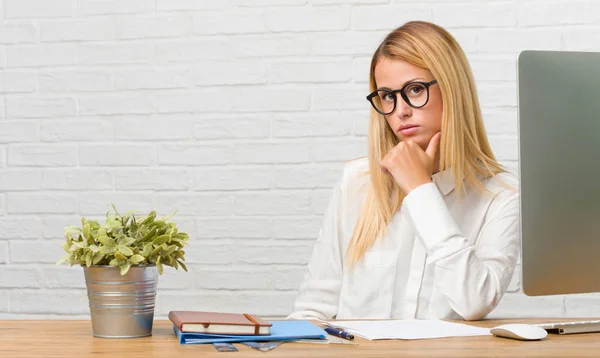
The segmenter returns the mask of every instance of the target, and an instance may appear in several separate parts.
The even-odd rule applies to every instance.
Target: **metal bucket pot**
[[[158,278],[158,271],[155,265],[140,265],[131,267],[127,274],[120,276],[120,268],[111,266],[84,266],[84,271],[88,295],[94,337],[111,338],[130,338],[150,336],[152,331],[156,293]]]

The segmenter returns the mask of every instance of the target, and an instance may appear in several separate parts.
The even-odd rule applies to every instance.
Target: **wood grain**
[[[598,357],[600,353],[600,333],[565,335],[550,334],[544,341],[519,341],[491,336],[487,337],[463,337],[410,341],[393,340],[371,341],[356,338],[357,345],[319,345],[288,342],[267,353],[260,352],[240,344],[235,344],[239,351],[234,353],[219,353],[211,345],[180,345],[173,332],[169,321],[155,321],[152,336],[132,339],[116,339],[96,338],[92,336],[90,321],[50,320],[46,321],[0,321],[0,358],[47,357],[76,357],[80,358],[97,357],[134,357],[156,358],[175,357],[179,358],[194,357],[223,357],[234,354],[235,358],[246,357],[262,357],[266,354],[271,357],[450,357]],[[484,327],[490,327],[511,322],[530,323],[569,321],[578,319],[513,319],[511,320],[486,320],[467,323]]]

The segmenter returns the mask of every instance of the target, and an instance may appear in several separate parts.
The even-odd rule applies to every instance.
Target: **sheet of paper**
[[[484,336],[491,335],[489,328],[481,328],[466,324],[450,322],[441,320],[377,320],[365,321],[329,321],[325,324],[347,331],[363,338],[371,340],[392,339],[424,339],[465,336]]]

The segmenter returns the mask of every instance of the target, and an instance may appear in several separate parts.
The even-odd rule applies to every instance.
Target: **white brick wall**
[[[52,264],[61,256],[62,227],[79,223],[81,215],[101,219],[111,200],[124,210],[157,208],[163,215],[178,208],[177,221],[192,237],[187,253],[190,273],[167,270],[160,280],[156,317],[165,318],[170,309],[240,310],[272,316],[289,314],[333,185],[345,160],[366,154],[368,69],[371,54],[385,33],[411,19],[430,20],[447,27],[461,43],[473,66],[490,140],[497,155],[512,171],[517,169],[516,54],[525,49],[550,49],[600,51],[600,2],[588,0],[429,0],[425,1],[389,0],[0,0],[0,318],[86,318],[88,310],[82,269]],[[521,294],[518,272],[505,298],[491,316],[597,316],[600,311],[599,295],[582,295],[530,298]]]

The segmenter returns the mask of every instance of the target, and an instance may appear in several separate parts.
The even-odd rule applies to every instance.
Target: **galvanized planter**
[[[107,266],[84,266],[84,270],[94,337],[111,338],[132,338],[150,336],[152,331],[157,284],[159,274],[155,265],[146,265],[132,266],[126,275],[121,276],[119,267]]]

